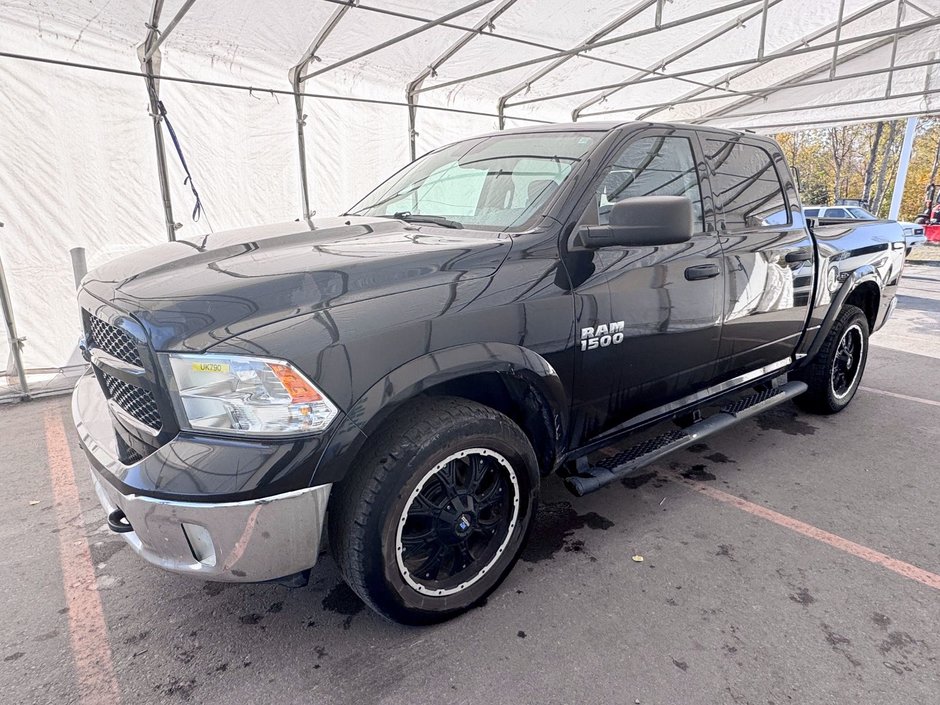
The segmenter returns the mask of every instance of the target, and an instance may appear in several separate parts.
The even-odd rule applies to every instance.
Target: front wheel
[[[839,315],[818,353],[808,365],[797,373],[797,378],[807,383],[808,391],[796,399],[796,404],[809,411],[821,414],[834,414],[848,406],[858,389],[867,360],[869,333],[868,322],[863,310],[851,305],[846,305]]]
[[[524,544],[536,508],[539,478],[535,454],[525,434],[506,416],[486,406],[458,398],[428,398],[413,402],[395,414],[395,420],[380,429],[353,476],[334,488],[329,530],[332,552],[348,585],[368,604],[385,617],[402,623],[425,624],[446,620],[480,603],[501,581],[514,564]]]

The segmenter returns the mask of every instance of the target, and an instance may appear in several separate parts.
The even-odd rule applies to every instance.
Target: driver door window
[[[656,136],[637,139],[630,143],[613,162],[596,192],[597,222],[602,225],[607,224],[610,210],[614,202],[627,198],[658,195],[685,196],[692,201],[695,232],[705,231],[701,192],[692,147],[688,138],[676,136]]]

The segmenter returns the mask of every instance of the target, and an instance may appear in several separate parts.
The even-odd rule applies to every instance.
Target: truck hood
[[[492,275],[507,256],[512,240],[504,234],[412,224],[385,218],[340,218],[316,220],[312,228],[302,221],[213,234],[197,242],[180,241],[156,246],[115,260],[89,273],[82,286],[88,293],[135,317],[146,329],[155,350],[201,351],[232,336],[287,318],[379,296]]]

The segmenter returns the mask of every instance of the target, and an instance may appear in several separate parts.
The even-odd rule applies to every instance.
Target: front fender
[[[569,417],[569,402],[560,378],[550,364],[537,353],[516,345],[504,343],[470,343],[444,349],[418,357],[400,366],[373,384],[349,409],[346,417],[329,442],[314,472],[312,485],[339,481],[346,475],[367,440],[403,403],[440,384],[482,373],[495,373],[524,382],[541,396],[540,402],[551,410],[556,446],[560,445],[567,436]]]

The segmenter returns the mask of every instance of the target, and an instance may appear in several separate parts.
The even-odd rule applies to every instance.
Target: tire
[[[331,551],[347,584],[371,607],[389,620],[407,624],[429,624],[450,619],[481,603],[496,588],[515,563],[527,539],[537,505],[539,485],[538,463],[530,442],[521,429],[503,414],[480,404],[459,398],[439,397],[416,400],[395,411],[394,418],[373,436],[355,472],[334,488],[330,503],[329,530]]]
[[[819,414],[834,414],[844,409],[853,399],[862,378],[867,360],[869,335],[868,322],[863,310],[851,305],[845,305],[817,354],[810,363],[796,374],[796,378],[807,383],[808,391],[795,399],[796,403],[805,410]]]

